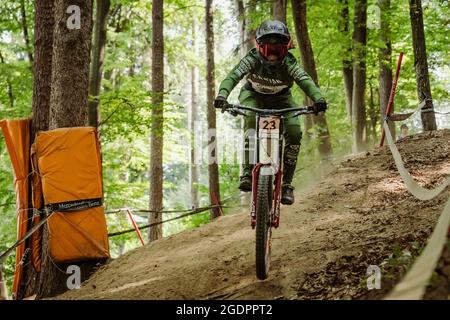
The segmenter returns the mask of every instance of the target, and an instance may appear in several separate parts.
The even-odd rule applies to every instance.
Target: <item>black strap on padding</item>
[[[103,204],[102,199],[103,198],[97,198],[95,199],[79,200],[57,203],[55,203],[46,205],[46,208],[51,211],[57,211],[61,212],[72,211],[78,211],[100,206]]]

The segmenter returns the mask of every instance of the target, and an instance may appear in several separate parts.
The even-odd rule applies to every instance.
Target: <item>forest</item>
[[[419,206],[396,178],[395,164],[387,147],[379,148],[390,97],[396,94],[389,114],[399,115],[400,121],[388,121],[390,131],[405,161],[406,167],[423,187],[437,187],[449,173],[450,85],[450,3],[446,0],[143,0],[9,0],[0,2],[0,119],[30,119],[31,144],[38,132],[73,127],[95,127],[100,150],[102,193],[111,262],[107,262],[105,274],[97,273],[89,280],[105,284],[109,265],[117,266],[113,278],[126,270],[127,263],[120,267],[120,258],[134,259],[144,253],[161,265],[158,252],[174,252],[166,260],[175,264],[177,255],[183,256],[183,243],[193,243],[187,250],[204,252],[202,231],[213,243],[221,241],[225,252],[234,248],[239,252],[224,254],[224,264],[204,258],[223,256],[220,251],[207,252],[198,260],[211,267],[216,266],[225,280],[243,277],[236,269],[253,267],[253,242],[248,250],[231,244],[232,239],[243,241],[245,232],[249,233],[250,193],[238,190],[243,158],[243,119],[213,108],[221,82],[255,45],[256,31],[263,21],[278,20],[287,25],[292,41],[289,52],[320,90],[328,105],[327,112],[300,117],[303,135],[293,183],[297,200],[292,207],[282,206],[280,230],[294,247],[301,241],[314,243],[304,248],[318,248],[327,236],[300,234],[302,224],[311,224],[311,230],[333,230],[343,242],[357,239],[359,232],[347,239],[340,230],[347,225],[350,231],[365,223],[355,218],[342,223],[327,216],[321,225],[314,225],[313,211],[334,212],[331,206],[343,205],[337,211],[354,210],[365,215],[390,212],[385,206],[399,200],[392,212],[403,212],[401,224],[392,217],[378,218],[393,223],[375,254],[377,263],[370,263],[350,249],[346,254],[356,258],[346,265],[340,257],[308,273],[308,277],[291,297],[282,290],[277,295],[287,299],[382,298],[406,272],[424,247],[448,196],[426,204],[420,217],[411,222],[405,213]],[[45,223],[42,228],[42,270],[38,272],[29,256],[18,257],[14,251],[0,265],[1,292],[14,299],[51,297],[64,293],[65,274],[59,276],[55,263],[46,258],[49,228]],[[6,140],[0,137],[0,255],[18,240],[18,214],[24,211],[30,221],[33,214],[31,200],[19,209],[15,177]],[[368,264],[380,264],[391,284],[375,295],[360,289],[361,276],[354,276],[355,290],[351,291],[343,279],[331,284],[322,279],[334,267],[364,275]],[[207,299],[274,298],[266,287],[254,292],[248,287],[242,287],[239,295],[230,289],[221,295],[206,285],[187,295],[163,293],[144,295],[150,299]],[[120,298],[139,299],[144,289],[120,297],[116,293],[68,292],[66,298]],[[291,90],[297,106],[310,106],[315,103],[295,82]],[[94,260],[80,266],[90,274],[106,262]],[[226,100],[238,105],[243,79]],[[284,269],[280,252],[271,267],[282,274]],[[13,283],[19,261],[23,275],[19,288]],[[188,272],[184,278],[173,279],[173,285],[183,282],[188,287],[191,279]],[[398,58],[403,55],[398,82],[394,82]],[[385,189],[372,187],[379,180],[387,181]],[[440,258],[439,267],[449,264],[449,257]],[[374,198],[363,203],[356,202],[372,193]],[[193,266],[186,262],[186,269],[194,276]],[[228,274],[222,267],[236,264]],[[336,285],[338,290],[332,294],[326,289]],[[379,226],[375,217],[367,223]],[[279,243],[273,251],[283,252]],[[255,281],[252,268],[248,276]],[[164,273],[173,270],[162,266]],[[346,189],[339,189],[345,181]]]

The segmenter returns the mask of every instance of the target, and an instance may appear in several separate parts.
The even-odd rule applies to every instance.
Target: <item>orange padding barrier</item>
[[[72,201],[102,198],[102,186],[101,163],[99,146],[95,129],[91,127],[81,127],[77,128],[62,128],[49,131],[39,132],[36,137],[36,150],[40,175],[41,179],[45,205]]]
[[[0,125],[11,161],[14,174],[14,184],[16,195],[17,225],[17,239],[21,238],[28,232],[28,226],[27,222],[28,218],[28,201],[29,197],[28,188],[28,182],[27,178],[30,170],[29,166],[30,148],[30,134],[31,118],[26,119],[12,120],[1,120]],[[13,289],[13,294],[16,296],[23,279],[23,267],[20,262],[25,252],[25,242],[16,247],[16,266],[14,274]]]
[[[108,237],[106,227],[106,221],[103,207],[97,207],[95,208],[73,212],[56,212],[48,221],[50,255],[56,263],[68,263],[77,261],[109,258],[109,254]]]
[[[75,128],[63,128],[37,133],[35,144],[39,174],[41,180],[42,190],[45,205],[73,202],[92,199],[99,199],[103,198],[100,148],[95,128],[89,127],[79,127]],[[48,220],[50,243],[50,254],[55,263],[67,263],[86,260],[109,258],[109,250],[106,221],[103,205],[92,208],[67,212],[58,212]]]

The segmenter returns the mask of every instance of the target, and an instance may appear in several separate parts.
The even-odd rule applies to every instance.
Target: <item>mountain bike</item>
[[[272,238],[272,228],[278,228],[280,220],[281,192],[283,173],[284,139],[283,130],[283,119],[308,114],[314,114],[313,107],[302,107],[279,109],[262,109],[236,104],[227,104],[222,108],[222,112],[226,111],[234,115],[241,115],[246,116],[245,111],[253,111],[256,115],[256,159],[254,168],[252,172],[251,220],[251,225],[252,229],[256,229],[256,245],[255,249],[256,257],[256,274],[258,279],[263,280],[267,278],[269,273]]]

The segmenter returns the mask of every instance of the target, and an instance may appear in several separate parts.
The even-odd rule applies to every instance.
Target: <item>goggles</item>
[[[287,55],[288,51],[288,45],[286,44],[271,44],[268,43],[259,45],[258,46],[259,51],[262,56],[267,59],[268,57],[273,55],[277,57],[279,59],[283,58]]]
[[[266,60],[270,56],[275,56],[279,59],[280,59],[284,58],[287,54],[291,44],[289,40],[287,41],[283,41],[283,39],[277,38],[265,38],[257,42],[257,46],[260,53]]]

